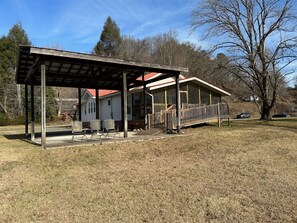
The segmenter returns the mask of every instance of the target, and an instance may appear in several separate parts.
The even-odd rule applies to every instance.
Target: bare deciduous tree
[[[229,61],[228,57],[222,54],[220,54],[217,58],[213,59],[209,56],[209,52],[201,49],[194,44],[189,42],[180,42],[177,31],[171,29],[170,31],[143,39],[136,39],[130,36],[123,36],[121,43],[121,55],[123,59],[163,64],[168,65],[181,66],[188,67],[190,72],[183,75],[187,77],[195,76],[225,89],[234,89],[234,81],[238,82],[238,79],[235,80],[234,76],[229,75],[227,70],[221,66],[224,65]],[[238,83],[236,83],[237,87]]]
[[[271,119],[271,110],[275,104],[279,89],[284,82],[285,76],[293,72],[289,67],[296,59],[297,35],[295,31],[296,22],[296,18],[293,6],[293,0],[205,0],[193,10],[192,17],[192,27],[194,31],[199,27],[206,27],[207,31],[205,37],[220,37],[215,40],[219,43],[215,45],[215,49],[224,48],[232,57],[233,64],[237,69],[231,69],[230,71],[244,82],[254,95],[258,95],[261,100],[260,111],[261,115],[261,119]]]
[[[57,104],[57,107],[58,117],[61,117],[62,113],[69,113],[74,110],[73,109],[74,104],[77,102],[77,97],[78,97],[77,93],[77,89],[73,88],[58,87],[54,87],[55,95],[55,100]]]
[[[121,52],[120,54],[122,55],[123,59],[136,61],[149,62],[150,60],[150,52],[149,48],[150,46],[148,40],[144,39],[145,40],[138,40],[131,36],[124,36],[122,37],[121,48]]]

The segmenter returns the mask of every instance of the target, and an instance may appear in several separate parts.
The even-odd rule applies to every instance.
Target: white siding
[[[82,105],[82,122],[87,122],[91,120],[96,118],[96,112],[94,108],[95,102],[95,101],[92,97],[88,97],[88,98],[85,104]]]
[[[117,95],[113,97],[112,98],[112,107],[113,119],[117,121],[120,121],[122,119],[121,116],[121,95]]]
[[[100,120],[111,119],[112,117],[111,103],[110,102],[110,106],[108,102],[111,101],[111,97],[107,97],[109,98],[100,99],[100,105],[99,112]]]
[[[118,121],[122,120],[121,107],[121,96],[122,95],[118,94],[111,97],[101,98],[99,101],[100,105],[99,106],[99,119],[101,120],[110,119],[115,119],[113,120]],[[92,109],[95,104],[96,100],[92,97],[90,96],[86,96],[87,99],[85,104],[82,105],[82,120],[83,122],[87,122],[91,120],[96,118],[96,113],[95,109]],[[131,97],[132,96],[128,95],[128,102],[131,106]],[[128,120],[132,120],[132,113],[130,114],[128,114]],[[132,112],[132,106],[131,108],[130,106],[131,112]]]

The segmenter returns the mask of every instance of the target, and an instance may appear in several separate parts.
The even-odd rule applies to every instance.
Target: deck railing
[[[228,104],[219,103],[219,104],[214,105],[198,106],[200,107],[194,106],[189,106],[188,108],[180,110],[180,120],[181,126],[186,126],[211,121],[215,119],[219,120],[223,118],[229,118],[229,111]],[[148,115],[148,128],[157,127],[166,127],[166,129],[172,129],[176,128],[176,109],[170,109],[170,110],[158,112],[158,113]]]

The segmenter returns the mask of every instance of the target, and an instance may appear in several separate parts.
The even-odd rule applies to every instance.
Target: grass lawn
[[[63,148],[43,150],[10,135],[22,133],[24,127],[0,127],[0,222],[297,222],[297,120],[285,119],[268,122],[254,121],[234,121],[231,128],[203,127],[192,129],[186,129],[184,135],[155,141],[144,141],[108,144],[84,147]]]

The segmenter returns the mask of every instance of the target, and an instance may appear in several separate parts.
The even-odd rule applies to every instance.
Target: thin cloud
[[[189,41],[193,39],[192,36],[187,36],[183,33],[190,31],[189,20],[192,8],[196,6],[194,0],[163,0],[165,1],[153,0],[142,1],[134,0],[116,0],[112,1],[108,0],[50,0],[39,1],[27,0],[13,0],[3,4],[3,7],[9,7],[6,17],[0,17],[20,20],[23,24],[30,38],[35,45],[54,45],[58,44],[65,49],[83,51],[91,49],[98,40],[107,16],[111,16],[116,22],[121,30],[121,34],[133,36],[136,38],[143,38],[147,36],[151,36],[169,31],[170,29],[174,29],[182,33],[181,38],[187,38],[183,41]],[[18,15],[13,17],[12,15]]]

